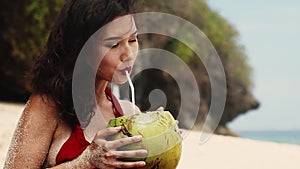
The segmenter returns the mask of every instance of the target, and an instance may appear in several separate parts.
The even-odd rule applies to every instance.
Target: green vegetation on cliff
[[[28,0],[16,1],[2,0],[0,4],[0,90],[1,94],[0,99],[10,96],[23,97],[30,93],[30,78],[29,73],[33,63],[33,59],[41,52],[46,41],[52,24],[64,0]],[[251,94],[251,68],[248,64],[244,48],[238,41],[239,36],[237,30],[225,19],[216,12],[211,10],[203,0],[171,0],[173,1],[165,0],[139,0],[137,5],[138,11],[153,11],[173,14],[183,18],[194,24],[206,34],[216,49],[224,66],[227,80],[227,101],[223,117],[221,121],[221,125],[225,126],[227,122],[232,120],[238,115],[245,112],[250,109],[256,108],[258,104]],[[200,112],[199,121],[208,110],[210,103],[210,86],[206,71],[201,62],[195,58],[195,54],[186,46],[178,41],[164,37],[156,37],[156,43],[148,36],[142,39],[146,41],[143,45],[154,46],[169,50],[182,58],[190,67],[195,72],[201,74],[201,78],[196,80],[200,88],[201,98]],[[143,104],[140,100],[136,102]]]

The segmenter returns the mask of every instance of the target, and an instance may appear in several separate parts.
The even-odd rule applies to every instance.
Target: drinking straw
[[[126,76],[128,80],[131,91],[131,98],[133,110],[133,114],[135,114],[135,100],[134,87],[130,77],[128,71],[124,71],[126,72]]]

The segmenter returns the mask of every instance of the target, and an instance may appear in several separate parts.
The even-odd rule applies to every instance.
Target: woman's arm
[[[14,168],[12,169],[23,168],[41,168],[46,158],[49,148],[51,144],[53,135],[56,129],[59,116],[54,104],[49,98],[41,96],[42,95],[33,94],[28,101],[24,110],[20,118],[16,129],[13,137],[11,143],[7,156],[4,168],[7,169]]]
[[[91,144],[84,150],[82,154],[72,161],[66,162],[51,168],[54,169],[74,169],[72,168],[90,169],[99,168],[104,169],[127,168],[136,168],[143,167],[146,163],[143,161],[135,161],[131,162],[127,161],[120,161],[119,158],[145,157],[148,151],[140,149],[139,150],[119,151],[115,150],[119,147],[141,141],[142,137],[140,136],[135,136],[112,141],[107,141],[106,138],[107,136],[115,134],[121,131],[121,127],[111,127],[98,131]]]
[[[43,97],[39,95],[32,95],[29,100],[21,116],[10,146],[6,161],[3,169],[11,169],[26,168],[37,169],[42,168],[52,142],[53,136],[57,127],[59,119],[59,115],[54,103],[46,97]],[[115,168],[133,168],[145,166],[145,161],[129,162],[118,161],[118,158],[125,158],[147,156],[147,150],[116,151],[116,148],[136,142],[141,141],[141,136],[136,136],[107,142],[106,137],[120,132],[121,127],[115,127],[113,128],[107,128],[99,131],[96,135],[93,141],[83,153],[74,160],[52,167],[54,169],[60,169],[81,168],[85,169],[98,168],[114,169]]]

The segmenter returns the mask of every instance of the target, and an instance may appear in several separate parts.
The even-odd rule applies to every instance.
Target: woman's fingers
[[[137,168],[142,167],[146,165],[146,162],[144,161],[131,161],[133,162],[122,161],[115,159],[103,159],[101,162],[101,160],[95,163],[93,166],[97,168],[109,169],[124,168]]]
[[[160,106],[162,107],[159,107],[155,110],[158,111],[164,111],[164,107]]]
[[[117,140],[111,141],[109,141],[110,146],[112,146],[109,148],[113,149],[117,149],[116,148],[124,146],[130,144],[138,142],[142,140],[142,136],[139,135],[137,136],[122,138]]]
[[[115,161],[114,164],[115,167],[118,168],[137,168],[142,167],[146,165],[145,161],[128,162],[119,161]]]
[[[122,127],[120,126],[116,127],[112,127],[106,128],[102,130],[99,130],[96,135],[97,138],[100,139],[104,139],[108,136],[115,134],[117,134],[119,131],[120,133],[120,131]]]
[[[107,136],[114,135],[112,134],[116,134],[121,131],[121,127],[112,127],[108,128],[98,131],[94,139],[94,142],[101,146],[107,150],[113,150],[119,147],[121,147],[130,144],[138,142],[142,140],[142,136],[141,135],[129,137],[117,139],[118,140],[109,141],[105,140]]]
[[[148,152],[149,151],[142,149],[138,149],[140,150],[135,150],[119,151],[111,151],[105,154],[105,156],[107,159],[116,158],[118,159],[123,158],[141,157],[143,158],[147,156]]]
[[[89,159],[90,164],[91,164],[97,168],[105,168],[109,169],[114,168],[136,168],[141,167],[145,165],[144,161],[131,162],[121,161],[118,159],[123,158],[128,158],[139,157],[143,158],[147,156],[148,153],[147,150],[140,149],[136,150],[120,151],[116,151],[117,148],[130,144],[138,142],[142,140],[142,136],[137,136],[122,138],[117,140],[109,141],[106,140],[106,137],[112,135],[119,133],[121,131],[121,127],[110,127],[112,128],[108,128],[98,131],[92,143],[90,144],[89,149],[91,154],[90,154],[88,159]]]

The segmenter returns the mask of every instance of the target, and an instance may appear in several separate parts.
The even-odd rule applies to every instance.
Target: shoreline
[[[199,144],[200,131],[190,131],[184,138],[181,158],[177,169],[197,169],[201,168],[224,169],[280,169],[299,169],[300,165],[300,145],[255,140],[239,137],[224,136],[218,135],[212,135],[207,142],[203,144]],[[25,105],[23,104],[17,104],[0,102],[0,124],[1,128],[0,133],[0,168],[3,168],[4,163],[11,138],[19,118]]]

